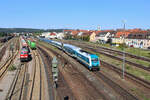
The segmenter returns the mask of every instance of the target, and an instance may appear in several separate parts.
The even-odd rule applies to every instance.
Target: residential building
[[[57,38],[57,34],[55,32],[49,33],[51,32],[44,32],[44,34],[43,32],[41,36],[47,38],[51,39],[56,38]]]
[[[102,43],[106,43],[108,41],[110,34],[110,32],[100,32],[100,33],[96,35],[96,41],[98,41]]]
[[[108,40],[114,37],[116,33],[115,31],[102,31],[97,34],[95,39],[97,39],[95,40],[101,43],[105,43],[109,41]]]
[[[49,33],[51,32],[43,32],[41,36],[47,38],[49,37]]]
[[[64,33],[57,33],[57,39],[63,39],[64,37]]]
[[[78,36],[82,36],[83,32],[80,32],[76,35]]]
[[[90,40],[88,41],[95,42],[96,33],[95,32],[91,32],[90,36]]]
[[[126,43],[128,46],[132,46],[136,48],[142,48],[146,49],[146,48],[150,47],[150,33],[132,33],[130,34],[129,35]]]
[[[125,40],[122,38],[112,38],[112,43],[119,44],[123,44]]]
[[[129,46],[132,47],[139,48],[148,49],[146,48],[150,47],[150,33],[132,33],[128,34],[129,35],[125,38],[112,38],[112,43],[120,44],[124,43]]]
[[[52,33],[49,34],[48,38],[53,39],[57,38],[57,33],[52,32]]]

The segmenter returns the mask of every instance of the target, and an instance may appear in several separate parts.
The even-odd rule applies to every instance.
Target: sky
[[[115,29],[122,28],[123,26],[123,19],[124,21],[127,29],[139,28],[146,29],[150,29],[150,0],[1,0],[0,3],[0,28],[30,28],[51,29],[58,29],[62,28],[75,29],[96,29],[99,25],[102,30],[105,29]]]

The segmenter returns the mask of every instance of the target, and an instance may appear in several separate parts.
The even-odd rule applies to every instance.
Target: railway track
[[[41,74],[42,76],[41,69],[41,61],[39,57],[39,53],[38,55],[37,51],[33,50],[32,53],[33,51],[34,63],[35,63],[33,71],[32,80],[32,81],[29,94],[29,100],[42,100],[42,95],[41,97],[42,91],[42,79]]]
[[[147,81],[133,75],[125,71],[125,78],[132,80],[132,82],[136,83],[137,85],[137,83],[140,84],[140,85],[146,87],[144,88],[149,88],[150,90],[150,82]],[[110,64],[104,61],[101,61],[102,65],[103,65],[108,68],[111,69],[116,72],[121,76],[122,74],[122,70],[118,68],[117,67]]]
[[[6,46],[2,47],[2,49],[0,51],[0,62],[2,58],[5,53],[6,49]]]
[[[43,81],[42,76],[43,78],[42,74],[42,70],[41,66],[42,64],[38,53],[35,49],[33,52],[32,50],[33,58],[34,58],[33,61],[34,61],[33,64],[35,66],[29,66],[29,63],[27,62],[22,62],[19,67],[15,75],[15,77],[11,86],[9,90],[9,92],[6,98],[6,100],[44,100],[45,96],[44,98],[44,93],[42,93],[44,85],[45,84],[42,84]],[[32,69],[31,73],[29,72],[29,67],[33,67],[31,68],[30,69]],[[16,45],[17,49],[18,48],[20,47]]]
[[[76,99],[72,99],[75,100],[83,100],[81,99],[86,100],[91,100],[91,99],[95,100],[97,98],[101,98],[103,100],[110,100],[106,94],[105,96],[101,93],[99,92],[101,91],[96,90],[94,86],[85,78],[87,77],[83,77],[85,76],[81,74],[75,67],[75,65],[69,62],[67,62],[69,61],[65,59],[67,58],[62,57],[59,53],[52,49],[48,48],[44,46],[43,47],[52,52],[54,53],[52,54],[55,54],[61,61],[62,62],[66,63],[65,66],[66,68],[68,67],[72,67],[68,69],[70,70],[66,69],[67,71],[69,74],[69,77],[68,76],[65,76],[65,80],[67,84],[65,85],[70,84],[74,84],[75,87],[77,86],[75,85],[79,86],[83,86],[79,88],[80,87],[77,87],[78,88],[72,90],[73,89],[71,89],[74,95]],[[61,97],[62,93],[62,92],[66,91],[66,89],[63,91],[58,92],[58,96],[59,94],[61,98],[62,96]],[[76,82],[70,83],[71,82],[74,80],[76,80]],[[74,78],[73,79],[69,78],[70,77],[70,76]],[[87,92],[87,87],[89,87],[88,91]],[[73,76],[77,74],[78,74],[78,76]],[[85,85],[81,85],[81,82],[82,84],[86,84]],[[97,91],[95,94],[94,91]],[[63,75],[64,77],[64,73],[62,73]],[[76,92],[78,91],[78,93],[74,93]],[[80,84],[80,85],[76,85],[78,84]],[[70,90],[69,87],[68,90]],[[84,93],[82,92],[83,90],[84,92]],[[70,95],[69,98],[71,98]],[[71,80],[68,80],[69,79]],[[59,88],[59,85],[58,86]],[[80,90],[82,91],[79,91]],[[94,92],[91,92],[92,91]],[[79,95],[81,96],[78,96]]]
[[[7,46],[9,46],[11,42],[12,40],[12,42],[16,40],[16,38],[15,40],[14,38],[10,40],[4,44],[3,45],[0,49],[0,62],[3,57],[5,53],[7,48],[10,48]]]
[[[5,74],[8,70],[9,66],[11,65],[13,61],[16,57],[18,53],[17,51],[14,56],[9,57],[0,67],[0,81],[2,79]]]
[[[149,88],[150,90],[150,82],[147,81],[138,77],[136,77],[136,76],[131,74],[127,72],[125,72],[125,76],[127,79],[132,80],[132,82],[136,83],[137,85],[137,83],[140,84],[140,85],[146,87],[144,88]],[[117,67],[110,64],[104,61],[100,61],[103,63],[101,64],[108,68],[115,71],[116,72],[121,76],[122,74],[122,70],[118,68]],[[91,48],[93,47],[88,47],[84,45],[84,48],[88,48],[88,49],[93,51],[96,52],[103,54],[114,59],[114,58],[118,60],[121,60],[122,62],[123,59],[109,54],[101,51],[97,49]],[[136,67],[143,69],[147,71],[150,71],[150,68],[143,66],[140,65],[129,61],[127,60],[126,59],[126,63],[133,65]],[[81,48],[81,45],[77,45],[80,46]]]
[[[5,62],[1,64],[0,69],[0,79],[2,79],[5,74],[8,70],[9,66],[11,65],[13,61],[16,57],[18,53],[19,49],[19,47],[17,47],[18,45],[17,41],[16,44],[16,48],[17,46],[16,50],[17,50],[14,55],[9,56],[8,59],[7,58]]]
[[[136,77],[136,76],[131,74],[127,72],[124,72],[127,74],[125,76],[131,80],[135,81],[140,84],[144,86],[145,87],[150,89],[150,82],[147,81],[138,77]],[[95,52],[97,52],[105,55],[109,57],[117,59],[117,60],[121,60],[122,62],[123,59],[109,54],[107,53],[102,52],[94,49],[91,47],[85,47]],[[115,71],[121,75],[122,74],[122,70],[118,68],[117,67],[107,63],[107,62],[102,61],[102,65],[103,64],[110,67],[107,68],[111,68]],[[127,60],[126,59],[126,63],[133,65],[136,67],[143,69],[147,71],[150,71],[150,69],[148,67],[142,66],[138,64],[131,62]]]
[[[126,100],[127,99],[127,100],[137,100],[137,98],[127,91],[125,91],[126,90],[120,87],[119,87],[119,85],[116,84],[111,82],[110,81],[113,81],[111,79],[107,78],[107,81],[104,78],[102,78],[102,75],[101,76],[99,74],[96,73],[94,76],[92,74],[95,74],[88,71],[89,70],[81,71],[82,73],[86,74],[86,79],[93,82],[92,83],[90,82],[92,84],[92,86],[96,86],[96,90],[102,95],[103,99],[111,100],[110,99],[118,99],[118,100],[121,100],[122,99],[122,100]],[[99,84],[99,83],[97,83],[98,82],[98,80],[103,79],[103,82],[105,82],[105,84],[109,85],[109,88],[111,86],[112,89],[115,90],[116,93],[119,94],[120,96],[117,96],[117,98],[114,97],[112,97],[109,95],[108,94],[109,94],[107,90],[107,93],[105,93],[99,90],[103,90],[102,87],[100,87],[95,84]],[[67,58],[63,57],[65,55],[61,53],[60,55],[59,53],[56,53],[56,51],[52,51],[55,52],[55,54],[57,54],[67,61],[66,62],[69,62],[69,64],[71,64],[71,65],[77,65],[73,67],[77,67],[78,66],[79,68],[78,70],[80,69],[82,69],[83,66],[82,65],[79,65],[72,61],[71,59],[70,59],[69,58],[67,59]],[[90,80],[89,79],[87,79],[87,76],[93,76],[92,78],[92,80],[91,80],[91,77]],[[117,85],[116,87],[117,87],[117,89],[114,89],[114,87],[113,88],[114,84]],[[53,49],[47,48],[48,50],[52,50]],[[117,89],[119,89],[119,93],[117,92]],[[82,66],[82,67],[79,67],[79,66]],[[94,80],[97,80],[96,82]],[[106,90],[105,88],[104,91]],[[122,95],[121,93],[123,93]],[[120,96],[122,96],[121,98]],[[97,79],[99,79],[97,80]],[[122,92],[120,93],[120,92]],[[46,48],[46,47],[45,47]],[[88,74],[88,75],[87,74]],[[96,76],[95,76],[96,75]],[[104,76],[103,76],[104,77]],[[108,81],[109,80],[109,81]],[[102,84],[102,83],[101,83]],[[123,97],[123,98],[122,98]]]
[[[129,91],[126,90],[117,84],[112,80],[103,74],[104,73],[98,72],[94,72],[97,76],[103,80],[110,86],[119,94],[123,97],[124,100],[137,100],[137,98],[131,94],[130,95]]]
[[[136,76],[126,72],[126,75],[125,75],[128,79],[132,80],[132,82],[136,83],[133,81],[135,81],[141,85],[143,85],[145,87],[149,88],[150,86],[150,82],[149,82],[138,77],[136,77]],[[94,49],[94,48],[84,45],[84,47],[82,44],[82,46],[79,44],[75,44],[78,46],[82,48],[88,49],[92,51],[97,52],[101,54],[103,54],[114,59],[116,59],[120,61],[124,60],[123,59],[119,57],[111,55],[112,54],[106,53],[107,52],[105,50]],[[146,67],[135,63],[127,60],[125,60],[126,62],[127,63],[131,65],[133,65],[133,67],[136,67],[142,69],[146,71],[149,71],[150,73],[150,67]],[[114,68],[116,66],[114,66],[112,70],[117,69],[119,70],[116,70],[120,72],[116,72],[120,74],[122,73],[121,70],[122,69],[116,68],[118,67]],[[112,65],[109,64],[110,68]],[[105,51],[104,53],[103,51],[104,51]],[[106,62],[105,63],[106,65]],[[108,64],[107,65],[108,67]]]
[[[20,66],[16,73],[15,77],[9,92],[7,98],[5,99],[10,100],[28,100],[26,99],[31,100],[42,100],[42,80],[41,63],[40,58],[37,56],[39,56],[37,52],[35,51],[33,51],[33,56],[34,54],[35,60],[34,58],[35,61],[32,72],[31,79],[31,83],[29,82],[28,81],[29,78],[28,67],[29,66],[27,62],[23,62]]]
[[[20,43],[20,39],[18,38],[16,38],[16,44],[15,42],[16,46],[15,44],[15,50],[19,50],[20,49],[20,45],[17,44]]]
[[[43,59],[44,60],[45,60],[44,64],[49,66],[45,66],[46,72],[47,70],[48,83],[49,87],[48,85],[49,90],[50,100],[54,100],[56,99],[61,100],[68,96],[69,98],[69,99],[73,100],[77,100],[76,99],[69,88],[64,78],[63,78],[61,73],[59,73],[58,81],[59,80],[57,83],[58,88],[57,86],[57,91],[56,93],[55,88],[53,88],[54,83],[52,79],[52,71],[51,66],[52,66],[51,64],[52,60],[52,56],[49,55],[48,52],[41,47],[38,48],[38,50],[42,53],[39,55],[44,56]]]
[[[47,52],[42,49],[38,50],[40,49],[37,49],[39,53],[39,54],[41,57],[42,62],[43,62],[46,75],[45,77],[47,77],[46,80],[47,78],[47,82],[48,88],[47,86],[48,90],[47,93],[48,91],[48,97],[50,100],[54,100],[54,96],[53,87],[53,83],[52,85],[53,82],[49,79],[51,79],[50,76],[52,76],[50,72],[49,73],[50,67],[48,66],[51,66],[50,60],[51,62],[51,60],[47,53]],[[47,63],[48,63],[48,64],[47,65]]]
[[[22,100],[23,98],[25,82],[27,69],[27,63],[23,63],[25,64],[20,64],[20,65],[17,70],[15,77],[11,86],[8,94],[6,98],[6,100]]]

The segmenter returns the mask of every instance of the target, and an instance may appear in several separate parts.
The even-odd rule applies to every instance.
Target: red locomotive
[[[22,49],[20,53],[20,60],[21,62],[26,61],[28,61],[29,57],[29,55],[28,50],[24,49]]]
[[[31,57],[30,52],[30,50],[26,42],[23,37],[21,37],[21,41],[22,47],[20,54],[20,60],[21,62],[25,61],[29,61]]]

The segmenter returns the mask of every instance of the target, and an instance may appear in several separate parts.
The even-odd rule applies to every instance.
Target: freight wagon
[[[35,49],[36,49],[36,43],[32,41],[28,40],[27,42],[28,44],[32,50]]]
[[[31,50],[32,49],[36,49],[36,43],[35,42],[31,42],[30,45]]]

